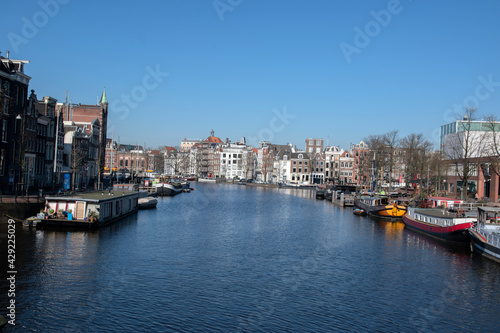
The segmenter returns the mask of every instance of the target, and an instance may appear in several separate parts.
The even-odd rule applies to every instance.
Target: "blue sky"
[[[125,143],[144,143],[148,146],[179,145],[183,138],[206,138],[212,128],[217,136],[235,141],[244,136],[254,147],[260,139],[282,144],[291,142],[301,148],[308,137],[329,139],[330,143],[345,148],[371,134],[379,134],[398,129],[401,136],[422,132],[431,141],[438,143],[436,135],[440,125],[452,121],[457,110],[463,109],[463,104],[476,105],[482,115],[499,114],[500,98],[500,3],[496,1],[444,1],[410,0],[394,1],[212,0],[102,1],[52,0],[30,1],[12,1],[2,4],[0,47],[3,57],[8,49],[12,58],[30,60],[25,72],[32,77],[30,85],[40,98],[48,95],[63,101],[67,90],[73,103],[95,104],[105,85],[110,106],[109,120],[115,139]]]

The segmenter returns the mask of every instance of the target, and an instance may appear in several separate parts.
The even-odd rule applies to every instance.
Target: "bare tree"
[[[384,155],[384,144],[382,135],[369,135],[368,137],[363,139],[363,140],[368,146],[372,155],[368,158],[371,162],[372,176],[372,183],[374,183],[374,190],[378,183],[378,180],[383,177],[384,164],[385,160]]]
[[[391,189],[393,185],[393,173],[395,162],[395,156],[394,152],[399,145],[398,130],[394,130],[387,133],[383,134],[382,139],[383,137],[384,148],[385,152],[384,156],[386,160],[385,163],[386,168],[383,172],[388,171],[388,179]]]
[[[409,181],[418,175],[420,187],[422,187],[422,179],[424,174],[429,166],[428,163],[429,160],[427,156],[432,147],[432,143],[427,140],[422,133],[417,134],[412,133],[401,139],[401,147],[404,151],[404,160],[406,179],[406,189],[408,189]]]
[[[483,148],[483,143],[484,135],[476,128],[479,123],[475,121],[477,118],[477,108],[471,107],[466,107],[463,115],[463,119],[457,122],[456,133],[447,135],[445,139],[444,150],[444,155],[449,159],[455,170],[455,174],[459,177],[462,182],[461,197],[464,201],[467,197],[469,179],[477,172],[477,160],[481,155]]]

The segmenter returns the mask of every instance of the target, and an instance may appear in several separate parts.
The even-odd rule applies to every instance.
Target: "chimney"
[[[6,59],[9,59],[10,51],[6,51]]]

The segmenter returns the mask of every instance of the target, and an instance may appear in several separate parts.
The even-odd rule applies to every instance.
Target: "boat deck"
[[[446,218],[467,217],[473,217],[477,216],[477,213],[471,212],[463,212],[464,216],[461,215],[461,212],[451,212],[447,210],[439,209],[435,209],[417,208],[416,210],[415,208],[415,213],[434,217],[439,218]]]

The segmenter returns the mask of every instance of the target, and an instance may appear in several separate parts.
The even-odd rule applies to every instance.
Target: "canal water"
[[[245,186],[194,183],[195,191],[174,197],[159,198],[157,210],[142,211],[102,230],[91,232],[40,231],[16,228],[16,327],[7,326],[5,332],[330,332],[342,331],[363,332],[498,332],[500,328],[500,265],[470,253],[467,246],[451,247],[404,228],[403,223],[378,221],[353,215],[351,208],[339,208],[328,202],[315,200],[313,191],[292,189],[270,189]],[[5,316],[7,307],[6,258],[1,258],[0,314]],[[6,229],[4,224],[1,228],[2,254],[6,252]]]

